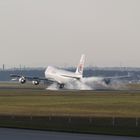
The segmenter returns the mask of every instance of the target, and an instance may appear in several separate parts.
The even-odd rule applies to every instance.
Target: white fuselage
[[[66,84],[66,83],[71,81],[74,80],[79,80],[83,77],[80,75],[76,74],[76,73],[64,70],[62,70],[55,68],[51,66],[48,66],[45,72],[45,76],[47,80],[48,79],[52,81],[56,82],[60,84]]]

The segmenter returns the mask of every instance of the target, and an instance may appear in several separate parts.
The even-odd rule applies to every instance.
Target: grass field
[[[50,116],[48,115],[57,116],[95,116],[116,117],[140,117],[140,91],[135,92],[135,91],[130,92],[124,91],[103,91],[99,92],[95,91],[55,91],[37,90],[36,87],[33,91],[33,89],[0,89],[0,114],[11,115],[23,115],[44,116]]]
[[[140,136],[140,128],[139,124],[140,120],[140,96],[139,85],[129,85],[129,89],[133,90],[111,91],[57,91],[52,91],[44,90],[44,86],[39,86],[35,87],[30,84],[25,85],[21,85],[14,83],[0,83],[0,127],[5,127],[33,129],[70,132],[102,134],[120,135],[135,136]]]

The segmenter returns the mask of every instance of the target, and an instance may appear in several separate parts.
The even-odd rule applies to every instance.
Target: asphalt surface
[[[103,90],[102,89],[100,90],[69,90],[62,89],[58,90],[59,91],[61,91],[61,93],[70,92],[70,91],[80,93],[82,91],[88,91],[90,93],[95,93],[93,92],[98,93],[113,93],[111,92],[116,93],[127,93],[125,92],[130,93],[140,93],[140,90],[132,90],[128,89],[127,91],[127,89],[123,90],[105,90],[107,89]],[[25,87],[12,87],[8,86],[10,87],[0,87],[0,91],[3,90],[7,91],[10,90],[10,91],[15,90],[20,91],[24,90],[33,91],[57,91],[57,90],[48,90],[45,88],[39,88]]]
[[[16,129],[0,128],[0,139],[3,140],[139,140],[140,138],[136,137],[132,137],[118,136],[99,135],[83,134],[76,134],[68,133],[54,132],[42,131],[32,130]]]
[[[24,90],[41,91],[54,91],[52,90],[46,89],[46,86],[43,84],[42,84],[39,86],[35,86],[31,84],[23,84],[23,85],[19,83],[14,83],[8,82],[10,83],[6,82],[8,83],[0,83],[0,90],[22,90],[20,91]],[[125,93],[125,92],[129,93],[133,92],[138,93],[140,92],[140,89],[122,89],[118,90],[112,89],[98,89],[94,90],[88,90],[88,92],[104,93],[108,93],[115,92],[113,93],[118,93],[122,92],[120,93]],[[71,91],[75,92],[79,92],[82,90],[76,90],[72,89],[74,90],[68,89],[59,89],[58,91],[64,92]],[[83,90],[81,91],[85,91],[87,90]]]

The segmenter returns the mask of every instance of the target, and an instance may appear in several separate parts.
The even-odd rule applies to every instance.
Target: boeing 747
[[[27,80],[32,81],[33,84],[35,85],[39,85],[40,81],[49,81],[53,83],[58,83],[56,84],[60,87],[58,88],[64,88],[65,84],[66,84],[73,81],[77,80],[82,82],[83,77],[83,73],[85,60],[85,56],[84,53],[81,57],[80,61],[75,72],[73,72],[69,71],[56,68],[57,67],[48,66],[45,71],[45,78],[34,77],[28,76],[24,76],[15,74],[11,74],[11,77],[16,78],[17,78],[20,83],[22,84],[26,83]],[[131,76],[130,75],[126,75],[124,76],[107,77],[92,77],[92,80],[93,78],[95,83],[95,81],[100,82],[98,81],[103,82],[107,85],[111,83],[111,80],[127,78]]]

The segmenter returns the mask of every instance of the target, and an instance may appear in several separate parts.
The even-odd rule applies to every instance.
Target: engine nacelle
[[[40,81],[36,80],[34,80],[33,79],[32,84],[37,85],[39,85]]]
[[[108,85],[112,82],[111,81],[110,79],[105,79],[103,80],[107,86]]]
[[[21,77],[20,79],[19,77],[19,82],[22,84],[26,83],[26,81],[25,77]]]

